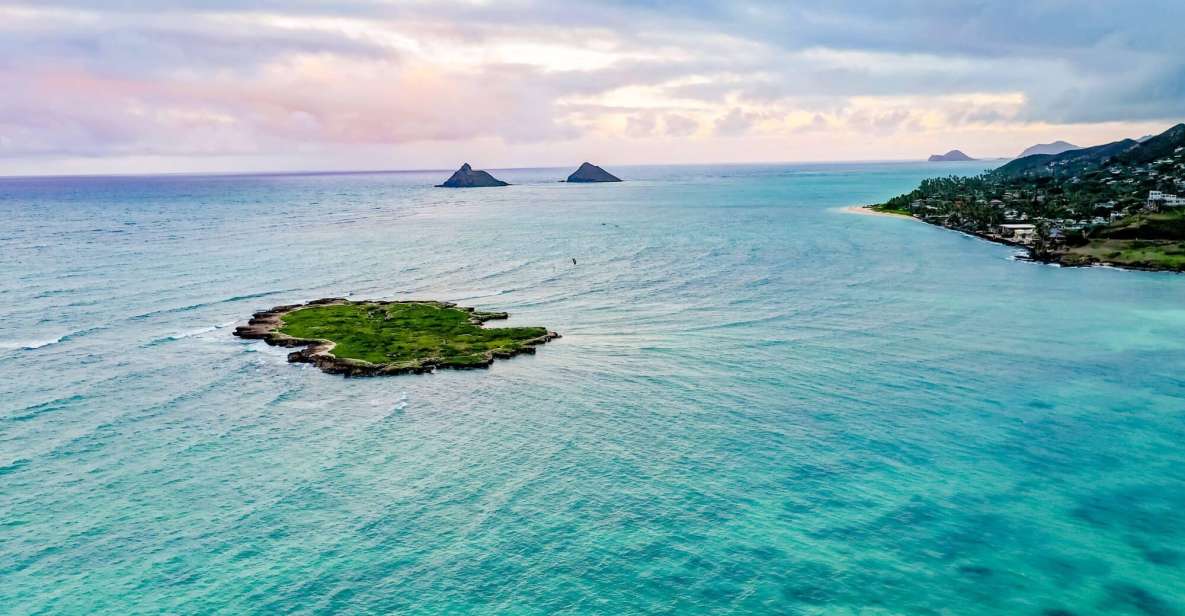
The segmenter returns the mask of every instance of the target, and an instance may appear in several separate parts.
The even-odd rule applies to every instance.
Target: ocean
[[[510,188],[435,190],[449,172],[1,179],[0,184],[0,613],[9,614],[303,613],[400,614],[1180,614],[1185,601],[1185,276],[1098,268],[1066,269],[1014,260],[1015,250],[906,219],[853,215],[842,209],[906,192],[925,176],[983,171],[985,162],[608,168],[628,180],[622,184],[565,185],[563,169],[498,170]],[[329,296],[443,300],[512,314],[506,325],[545,325],[564,338],[485,370],[350,380],[285,362],[286,351],[230,335],[257,309]]]

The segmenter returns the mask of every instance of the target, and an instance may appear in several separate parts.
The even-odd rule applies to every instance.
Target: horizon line
[[[128,178],[205,177],[251,177],[284,176],[349,175],[407,174],[418,173],[450,173],[457,170],[450,168],[415,168],[411,169],[343,169],[339,170],[323,169],[235,171],[186,171],[111,173],[61,173],[0,175],[0,180],[45,179]],[[833,164],[868,164],[929,163],[939,165],[960,164],[1014,160],[1008,157],[985,157],[966,161],[950,161],[934,162],[923,159],[885,159],[794,161],[720,162],[685,163],[640,163],[609,165],[616,168],[661,167],[734,166],[812,165]],[[568,169],[568,166],[543,165],[535,166],[473,167],[478,170],[501,171],[512,171],[558,169]]]

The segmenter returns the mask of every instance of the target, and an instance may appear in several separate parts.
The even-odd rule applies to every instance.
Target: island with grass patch
[[[241,338],[263,340],[273,346],[301,349],[288,354],[288,362],[311,363],[326,373],[350,376],[376,376],[431,372],[439,368],[469,369],[490,367],[494,360],[535,353],[536,346],[560,337],[557,333],[542,327],[516,327],[484,328],[485,321],[509,318],[506,312],[484,312],[442,301],[352,301],[342,298],[326,298],[302,304],[285,305],[255,313],[246,325],[235,328],[234,335]]]

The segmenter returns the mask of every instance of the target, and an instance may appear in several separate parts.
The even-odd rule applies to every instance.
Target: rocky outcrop
[[[283,325],[282,317],[287,313],[310,306],[345,304],[354,303],[344,298],[324,298],[301,304],[282,305],[253,314],[247,325],[236,327],[232,335],[245,339],[265,341],[269,345],[287,348],[305,347],[287,354],[288,363],[308,363],[327,373],[354,377],[428,373],[440,368],[464,369],[487,368],[497,359],[506,359],[519,354],[535,354],[537,346],[561,337],[557,332],[549,331],[544,335],[525,341],[517,349],[499,349],[487,352],[481,363],[451,363],[447,360],[437,359],[424,360],[414,365],[376,364],[356,359],[338,358],[331,354],[336,343],[329,340],[297,338],[278,332]],[[469,322],[478,325],[489,320],[508,319],[507,312],[478,312],[469,307],[461,307],[449,302],[393,301],[367,301],[366,304],[383,305],[415,303],[429,303],[470,312]]]
[[[931,155],[928,159],[929,162],[947,162],[970,161],[977,160],[970,157],[958,149],[949,151],[945,154],[939,154]]]
[[[443,183],[436,186],[439,187],[460,188],[479,187],[491,187],[506,186],[510,184],[495,178],[486,171],[478,170],[473,170],[469,164],[465,163],[447,180]]]
[[[578,183],[619,182],[623,180],[609,173],[602,168],[585,161],[578,169],[567,178],[567,182]]]

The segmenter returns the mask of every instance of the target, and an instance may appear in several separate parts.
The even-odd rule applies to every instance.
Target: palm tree
[[[1035,224],[1035,238],[1031,248],[1032,258],[1039,260],[1048,260],[1052,252],[1051,248],[1050,227],[1048,220],[1038,220]]]

